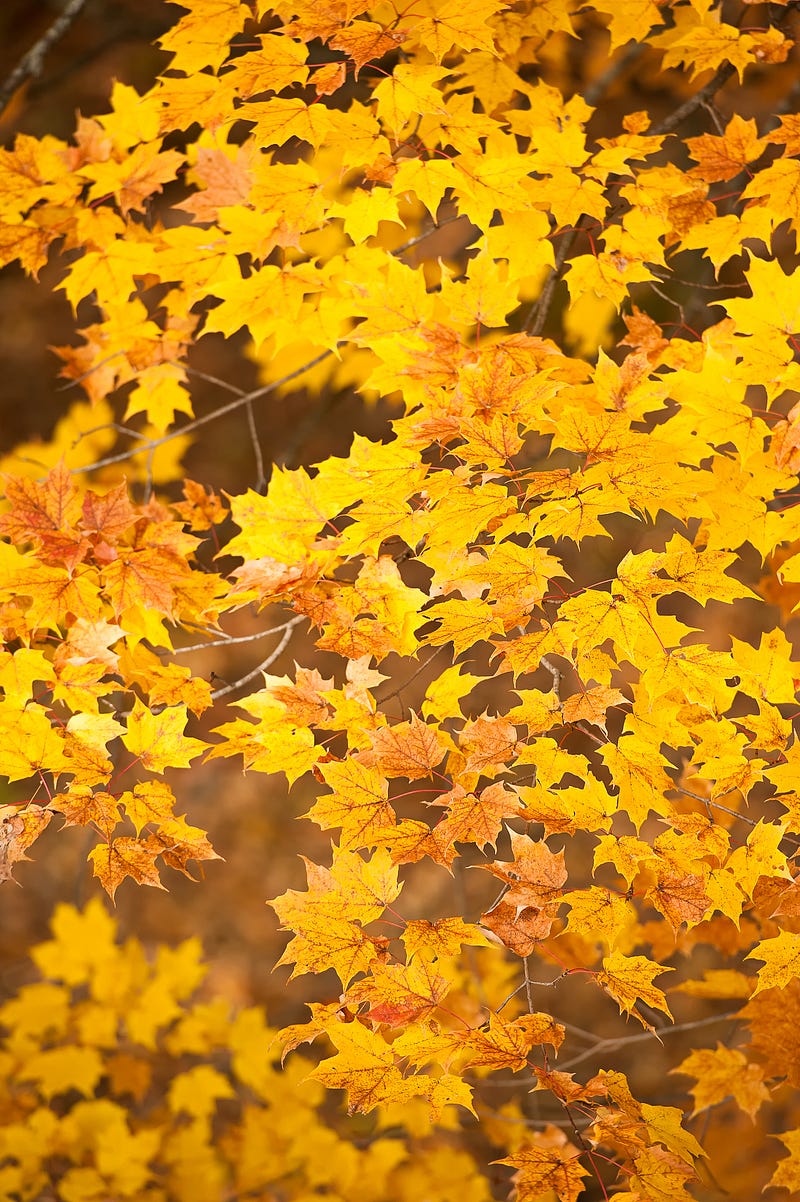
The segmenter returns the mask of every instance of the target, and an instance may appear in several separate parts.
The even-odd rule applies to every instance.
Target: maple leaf
[[[31,541],[39,548],[47,559],[64,562],[71,570],[84,558],[87,544],[76,529],[81,512],[81,499],[70,472],[62,462],[49,473],[45,482],[41,483],[22,477],[6,476],[4,486],[6,499],[12,506],[11,512],[0,515],[0,530],[17,543]]]
[[[382,1104],[405,1101],[419,1094],[421,1088],[414,1079],[405,1079],[397,1065],[397,1058],[390,1045],[359,1022],[352,1022],[328,1033],[337,1050],[337,1055],[322,1062],[310,1075],[330,1088],[346,1089],[349,1111],[367,1112]]]
[[[164,888],[155,861],[159,848],[142,841],[127,837],[120,837],[111,840],[108,844],[100,844],[88,854],[95,874],[113,901],[117,889],[124,879],[130,877],[136,884],[145,884],[160,889]]]
[[[753,991],[754,996],[766,989],[786,987],[797,975],[800,958],[800,935],[784,929],[778,936],[761,941],[748,953],[746,958],[764,961],[764,968],[759,971],[756,985]]]
[[[281,958],[282,963],[295,963],[294,974],[334,967],[346,986],[358,972],[364,971],[380,956],[383,945],[366,934],[362,926],[381,917],[385,909],[400,893],[397,870],[387,850],[379,848],[368,862],[352,851],[336,849],[331,870],[305,860],[309,888],[306,894],[291,890],[270,902],[283,926],[297,932]]]
[[[370,1005],[366,1016],[372,1023],[400,1027],[427,1016],[435,1011],[450,990],[453,982],[436,970],[429,960],[422,956],[409,965],[376,964],[372,969],[370,977],[348,989],[348,1002],[366,1002]]]
[[[535,841],[524,835],[511,831],[510,836],[514,860],[508,864],[496,862],[485,868],[510,886],[505,895],[505,902],[520,909],[532,906],[543,906],[560,899],[563,885],[567,878],[563,852],[553,853],[544,840]]]
[[[191,879],[195,879],[186,867],[188,860],[201,861],[221,858],[213,849],[203,830],[189,825],[179,816],[160,821],[154,834],[147,839],[148,847],[157,847],[165,864],[175,869]]]
[[[762,1070],[758,1065],[748,1062],[746,1057],[740,1050],[727,1048],[718,1043],[716,1049],[699,1049],[691,1053],[671,1072],[680,1073],[696,1078],[696,1083],[691,1090],[695,1103],[695,1113],[720,1102],[732,1094],[738,1105],[754,1119],[759,1108],[769,1097]]]
[[[708,135],[687,139],[687,145],[698,166],[692,173],[707,182],[715,182],[729,179],[738,174],[749,163],[757,159],[763,153],[764,145],[758,137],[755,122],[746,120],[737,114],[733,114],[722,136]]]
[[[401,937],[410,960],[419,955],[424,957],[449,958],[458,953],[464,944],[487,947],[492,946],[480,929],[457,918],[444,918],[432,923],[424,919],[410,920]]]
[[[497,1016],[491,1016],[487,1030],[473,1030],[464,1041],[464,1046],[468,1049],[470,1064],[495,1069],[508,1068],[514,1072],[520,1071],[526,1067],[531,1047],[549,1044],[557,1052],[564,1038],[564,1028],[549,1015],[542,1013],[531,1013],[510,1022],[505,1022]]]
[[[332,762],[321,765],[319,770],[325,781],[334,791],[332,795],[319,798],[307,815],[323,829],[341,827],[340,847],[347,849],[370,846],[385,828],[395,824],[395,811],[388,801],[388,786],[383,773],[352,757],[340,763]]]
[[[219,67],[227,56],[229,42],[232,36],[241,30],[246,15],[236,0],[193,0],[191,8],[170,31],[159,39],[162,48],[171,52],[171,67],[190,74],[207,66]]]
[[[30,859],[24,853],[49,823],[50,815],[47,811],[39,807],[30,807],[18,812],[6,812],[0,821],[0,881],[11,880],[14,864]]]
[[[108,842],[112,833],[122,818],[118,799],[111,794],[98,791],[93,792],[89,787],[77,785],[72,787],[68,793],[56,795],[49,803],[49,807],[64,816],[65,825],[93,825]]]
[[[123,736],[123,741],[128,750],[140,761],[145,768],[161,774],[168,768],[181,766],[185,767],[205,749],[205,743],[182,734],[187,720],[186,707],[181,705],[164,708],[159,714],[155,714],[137,698],[127,721],[127,729]]]
[[[377,768],[388,777],[404,777],[409,780],[420,779],[431,775],[449,750],[448,744],[436,728],[421,721],[417,715],[412,714],[410,721],[376,730],[371,738],[371,748],[360,755],[362,763]]]
[[[694,75],[709,69],[716,69],[725,60],[737,69],[740,79],[743,70],[753,59],[754,42],[751,36],[724,22],[707,23],[693,13],[692,19],[686,23],[687,28],[679,29],[677,37],[672,34],[663,35],[657,40],[669,45],[664,57],[664,66],[671,66],[682,63],[690,65]]]
[[[330,39],[329,44],[332,49],[340,50],[352,60],[356,68],[356,76],[364,65],[372,59],[377,59],[397,48],[407,39],[405,34],[367,20],[356,22],[338,32]]]
[[[156,153],[150,146],[137,145],[120,163],[110,159],[103,163],[82,166],[81,175],[94,182],[88,193],[94,199],[114,194],[123,216],[133,209],[143,209],[145,200],[175,178],[177,172],[184,162],[184,157],[174,149]]]
[[[795,1192],[800,1182],[800,1130],[792,1130],[775,1137],[779,1139],[789,1151],[789,1156],[780,1160],[767,1186],[775,1188],[785,1188]]]
[[[562,1202],[575,1202],[583,1190],[583,1179],[590,1172],[579,1162],[580,1150],[568,1144],[564,1147],[543,1147],[535,1145],[524,1145],[510,1157],[497,1162],[516,1169],[513,1179],[520,1202],[531,1202],[552,1191]]]
[[[598,983],[617,1001],[621,1011],[636,1016],[645,1028],[650,1026],[635,1008],[639,1000],[651,1008],[661,1010],[671,1017],[664,993],[652,984],[654,977],[671,970],[651,961],[645,956],[627,956],[615,948],[603,960],[603,969],[598,974]]]
[[[523,806],[515,792],[509,789],[501,781],[485,788],[478,793],[469,793],[460,785],[438,799],[437,804],[448,802],[447,812],[433,829],[431,839],[432,849],[430,854],[439,862],[449,867],[455,857],[454,845],[459,842],[494,847],[502,829],[503,819],[516,816],[523,812]]]
[[[103,1062],[96,1048],[64,1047],[43,1050],[31,1057],[23,1070],[23,1079],[34,1080],[45,1097],[49,1100],[56,1095],[75,1089],[85,1097],[90,1096],[103,1073]]]
[[[566,929],[578,931],[586,938],[593,938],[607,944],[611,949],[623,939],[627,931],[631,928],[634,916],[629,902],[612,892],[592,885],[590,888],[565,894],[564,899],[571,907]]]
[[[174,1077],[170,1085],[168,1096],[169,1107],[175,1113],[184,1112],[195,1118],[209,1118],[213,1113],[219,1100],[234,1097],[234,1092],[229,1081],[222,1073],[208,1065],[199,1065]]]
[[[549,937],[558,915],[558,905],[529,906],[521,907],[501,899],[488,912],[481,915],[481,923],[490,931],[508,948],[521,957],[525,958],[535,951],[538,945]]]

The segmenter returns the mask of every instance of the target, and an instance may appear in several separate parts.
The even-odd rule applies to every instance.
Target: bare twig
[[[559,1068],[565,1072],[583,1061],[601,1053],[636,1042],[649,1041],[654,1038],[654,1031],[648,1030],[629,1035],[600,1040],[592,1046],[563,1063],[559,1063]],[[725,1021],[732,1021],[740,1017],[739,1011],[709,1017],[684,1023],[660,1027],[655,1034],[661,1037],[716,1024]]]
[[[72,469],[72,474],[83,474],[112,464],[126,461],[145,451],[152,452],[159,447],[187,434],[200,427],[271,393],[280,387],[303,374],[333,354],[329,349],[322,352],[296,369],[277,380],[240,396],[235,400],[176,429],[171,431],[157,439],[148,440],[143,446],[103,458],[83,467]]]
[[[462,220],[470,220],[463,214],[457,212],[452,215],[441,219],[438,223],[434,223],[419,234],[413,237],[401,245],[397,247],[391,252],[394,257],[398,257],[410,249],[414,247],[429,237],[436,232],[457,221]],[[470,225],[474,224],[469,222]]]
[[[406,678],[402,683],[390,692],[376,698],[376,704],[381,705],[398,695],[420,675],[432,663],[435,658],[451,645],[447,643],[437,648],[413,673],[410,677]]]
[[[584,218],[582,217],[573,229],[564,233],[555,260],[538,299],[532,307],[528,318],[523,327],[526,332],[533,336],[540,336],[548,316],[556,286],[561,279],[566,259],[572,247],[578,232],[584,228]]]
[[[247,390],[239,387],[223,379],[202,371],[187,364],[183,364],[183,369],[186,373],[231,393],[242,398],[248,396]]]
[[[553,691],[560,702],[561,699],[560,692],[560,688],[562,677],[562,673],[550,656],[543,656],[540,661],[540,666],[544,667],[551,675],[553,679]]]
[[[237,636],[227,636],[205,642],[199,643],[177,648],[171,651],[169,655],[178,655],[221,646],[227,646],[254,641],[287,630],[298,624],[301,619],[296,617],[276,626],[247,635]]]
[[[533,998],[533,982],[530,975],[530,967],[527,955],[523,960],[524,981],[526,993],[526,998],[528,1011],[531,1015],[534,1011]]]
[[[48,51],[66,32],[77,17],[87,0],[68,0],[61,14],[57,17],[38,41],[30,48],[0,87],[0,112],[4,109],[16,91],[26,80],[39,77],[43,69],[44,59]]]
[[[222,697],[227,695],[251,681],[276,660],[285,648],[289,641],[292,628],[304,620],[301,615],[287,623],[283,636],[278,645],[264,660],[248,673],[231,683],[211,693],[211,699],[215,701]]]
[[[740,820],[747,825],[754,827],[758,825],[757,821],[728,807],[724,806],[690,790],[679,784],[678,790],[686,796],[690,797],[707,807],[711,807]]]
[[[530,992],[531,987],[549,988],[553,987],[566,977],[567,973],[563,972],[551,980],[547,981],[530,979],[527,958],[524,962],[525,966],[525,978],[521,984],[516,988],[499,1004],[494,1013],[499,1014],[502,1009],[519,993],[524,989],[526,992],[530,1010],[533,1010]]]
[[[527,982],[524,981],[514,989],[496,1008],[494,1012],[495,1014],[499,1014],[511,1000],[527,986]]]
[[[253,449],[256,471],[256,480],[255,491],[261,493],[265,492],[267,481],[264,465],[263,454],[256,425],[252,400],[246,403],[245,410],[251,442]]]
[[[586,1049],[567,1061],[559,1063],[559,1070],[564,1071],[570,1070],[576,1065],[600,1053],[633,1043],[653,1040],[652,1031],[643,1031],[617,1038],[598,1039],[590,1048]],[[734,1021],[741,1018],[740,1011],[730,1011],[722,1014],[688,1022],[661,1027],[657,1033],[661,1036],[671,1035],[728,1021]],[[486,1080],[481,1082],[481,1089],[500,1088],[519,1085],[519,1077],[505,1077]],[[562,1024],[570,1028],[570,1024]]]

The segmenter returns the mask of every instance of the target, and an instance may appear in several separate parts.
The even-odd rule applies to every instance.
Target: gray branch
[[[84,6],[86,0],[67,0],[66,6],[42,36],[21,59],[0,88],[0,112],[4,109],[15,92],[27,79],[38,78],[42,73],[45,56],[52,46],[65,34]]]

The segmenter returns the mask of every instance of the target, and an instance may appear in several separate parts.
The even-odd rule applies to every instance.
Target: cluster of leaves
[[[0,1047],[3,1080],[0,1185],[4,1197],[22,1200],[56,1197],[61,1202],[105,1202],[109,1198],[217,1202],[221,1197],[354,1199],[358,1202],[410,1202],[423,1194],[444,1197],[443,1184],[461,1183],[462,1195],[474,1202],[489,1202],[489,1191],[471,1159],[442,1132],[434,1136],[409,1114],[404,1140],[389,1132],[390,1112],[356,1145],[343,1123],[338,1127],[324,1117],[324,1088],[308,1079],[309,1064],[300,1058],[281,1069],[273,1032],[257,1007],[235,1011],[222,998],[193,999],[206,973],[195,937],[174,948],[160,946],[153,961],[135,938],[119,945],[114,922],[97,899],[82,912],[63,904],[54,911],[52,939],[32,949],[32,959],[44,979],[25,986],[0,1008],[0,1024],[6,1032]]]
[[[309,818],[333,838],[331,866],[307,861],[308,885],[271,903],[291,939],[281,959],[297,973],[336,973],[340,995],[284,1034],[288,1048],[323,1033],[337,1051],[314,1071],[318,1082],[346,1090],[351,1111],[424,1101],[436,1122],[450,1103],[478,1112],[481,1080],[497,1070],[548,1096],[567,1114],[572,1138],[532,1123],[509,1157],[521,1199],[574,1201],[585,1188],[628,1202],[685,1198],[704,1150],[675,1108],[639,1101],[616,1068],[581,1081],[552,1063],[567,1034],[541,985],[579,981],[664,1038],[673,1014],[658,978],[678,968],[681,994],[724,1002],[752,1031],[748,1048],[697,1048],[676,1068],[694,1078],[697,1111],[732,1097],[751,1116],[769,1099],[787,1109],[790,1131],[772,1186],[800,1185],[799,1083],[774,1044],[774,1028],[797,1032],[799,959],[797,653],[770,598],[800,579],[800,510],[780,503],[799,483],[798,304],[791,243],[799,224],[800,120],[708,117],[716,132],[676,136],[728,80],[759,70],[786,91],[797,70],[792,3],[731,21],[712,0],[567,4],[545,0],[419,0],[410,3],[196,0],[162,42],[169,66],[145,95],[117,83],[107,115],[80,119],[73,144],[22,136],[0,158],[0,251],[34,274],[59,253],[81,343],[59,349],[64,371],[97,408],[73,417],[91,439],[99,426],[137,443],[96,456],[7,474],[0,555],[2,773],[26,793],[3,811],[4,876],[55,812],[98,833],[92,867],[111,897],[123,879],[159,886],[159,869],[215,857],[205,835],[178,816],[162,773],[200,757],[242,756],[246,768],[320,783]],[[301,379],[320,391],[350,384],[396,404],[383,441],[356,436],[348,454],[308,468],[275,467],[268,484],[225,499],[189,480],[173,505],[154,491],[169,473],[162,456],[215,418],[239,410],[253,428],[253,404]],[[241,606],[292,614],[268,628],[285,636],[306,623],[322,656],[235,702],[241,712],[205,739],[185,735],[186,721],[252,677],[215,690],[175,662],[175,653],[226,641],[225,616]],[[567,94],[564,45],[597,36],[605,22],[613,76],[633,35],[652,72],[676,72],[688,98],[661,122],[631,110],[612,137],[590,135],[595,88]],[[232,337],[246,328],[265,382],[195,418],[190,348],[207,333]],[[404,914],[418,871],[457,874],[466,863],[498,879],[500,894],[481,914]],[[684,308],[685,276],[707,282],[719,311]],[[133,462],[139,500],[106,473]]]

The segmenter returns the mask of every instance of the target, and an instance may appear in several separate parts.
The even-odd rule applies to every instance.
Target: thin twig
[[[550,656],[543,656],[540,661],[540,666],[544,667],[551,675],[553,679],[553,690],[559,701],[561,700],[560,689],[562,674],[560,670]]]
[[[502,1009],[519,993],[524,989],[527,995],[530,1008],[532,1012],[532,1004],[530,992],[531,987],[549,988],[555,986],[569,974],[562,972],[556,977],[549,981],[539,980],[534,980],[530,978],[527,959],[525,959],[525,978],[522,983],[513,990],[496,1008],[494,1013],[499,1014]]]
[[[241,388],[221,378],[215,376],[193,367],[187,364],[183,364],[183,370],[187,373],[224,390],[228,391],[241,398],[248,396],[247,390]]]
[[[239,636],[228,636],[205,642],[177,648],[171,651],[169,655],[178,655],[203,650],[220,646],[229,646],[242,643],[255,641],[264,637],[290,629],[301,621],[300,617],[295,617],[277,626],[247,635]]]
[[[145,450],[152,452],[161,446],[187,434],[199,427],[240,408],[274,391],[283,385],[298,377],[332,355],[333,351],[325,350],[301,366],[277,380],[243,395],[211,412],[193,420],[185,425],[170,432],[157,439],[148,440],[145,446],[106,457],[89,465],[72,469],[72,474],[77,475],[131,459]]]
[[[413,673],[398,686],[390,692],[376,698],[376,704],[382,705],[387,701],[392,699],[400,693],[409,685],[432,663],[435,658],[445,650],[449,648],[450,644],[446,643],[437,648]]]
[[[256,425],[252,400],[246,403],[245,410],[251,442],[253,449],[256,471],[256,480],[255,491],[261,493],[265,492],[267,480],[265,472],[263,455]]]
[[[593,1047],[587,1049],[565,1062],[558,1065],[561,1070],[566,1071],[600,1053],[626,1046],[630,1043],[650,1040],[654,1039],[654,1031],[648,1030],[624,1036],[599,1040]],[[660,1026],[656,1033],[658,1038],[726,1021],[734,1020],[740,1016],[738,1010],[681,1024]]]
[[[559,1070],[566,1071],[585,1060],[599,1053],[632,1043],[652,1040],[654,1034],[650,1031],[644,1031],[612,1039],[600,1039],[590,1048],[585,1050],[566,1062],[559,1062]],[[663,1036],[676,1034],[726,1021],[734,1021],[740,1018],[740,1011],[730,1011],[725,1013],[679,1024],[667,1025],[659,1029],[658,1034]],[[519,1085],[519,1077],[491,1078],[481,1082],[482,1089],[498,1088],[506,1088]],[[569,1028],[571,1024],[562,1024]]]
[[[469,220],[464,213],[456,213],[452,215],[434,223],[419,234],[415,236],[393,250],[391,253],[395,258],[399,256],[420,243],[429,237],[434,233],[457,221],[465,219]],[[475,223],[470,222],[471,225]]]
[[[214,691],[210,695],[212,700],[216,701],[220,698],[229,694],[258,676],[263,670],[269,667],[279,656],[285,648],[291,636],[291,629],[304,619],[299,617],[286,624],[288,625],[277,647],[259,664],[253,670],[231,683]]]
[[[63,36],[77,17],[87,0],[68,0],[64,9],[38,41],[27,52],[12,71],[0,88],[0,112],[4,109],[20,85],[29,79],[36,78],[42,73],[45,57],[50,48]]]
[[[757,821],[728,807],[724,806],[690,790],[679,784],[676,788],[683,794],[699,802],[707,807],[712,807],[740,820],[746,824],[754,827],[758,825]]]
[[[527,982],[524,981],[514,989],[495,1009],[494,1013],[499,1014],[512,999],[520,992],[527,987]]]
[[[527,955],[523,960],[524,982],[525,986],[528,1011],[531,1015],[534,1011],[533,998],[533,983],[530,976],[530,969]]]

